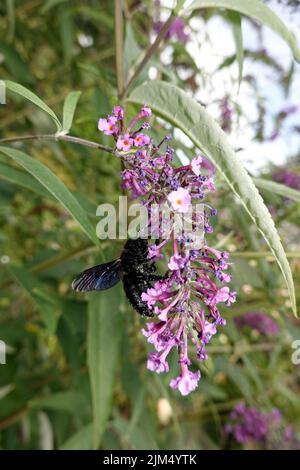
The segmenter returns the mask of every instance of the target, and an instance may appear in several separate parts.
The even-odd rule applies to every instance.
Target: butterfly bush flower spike
[[[157,144],[146,134],[150,124],[145,120],[151,116],[151,109],[145,105],[126,127],[124,119],[124,110],[119,106],[115,107],[112,115],[100,122],[99,129],[104,133],[110,132],[115,141],[116,150],[124,152],[119,155],[123,162],[122,187],[128,191],[132,198],[138,198],[147,209],[151,221],[154,207],[161,209],[168,207],[172,222],[179,215],[189,220],[190,229],[178,235],[173,228],[166,234],[161,223],[152,236],[157,239],[158,244],[149,244],[148,259],[152,261],[158,260],[167,255],[167,272],[140,296],[154,317],[146,323],[142,333],[154,349],[148,356],[147,369],[160,374],[169,372],[169,353],[174,350],[178,353],[179,375],[170,380],[170,387],[185,396],[197,389],[201,376],[200,371],[192,367],[191,356],[201,362],[207,359],[206,347],[221,326],[226,324],[218,309],[220,304],[225,308],[230,306],[236,299],[236,295],[226,284],[231,281],[231,276],[227,272],[229,268],[228,253],[210,247],[206,241],[206,235],[212,233],[213,229],[209,217],[216,216],[217,211],[205,202],[207,194],[216,190],[213,179],[214,168],[206,158],[198,155],[187,165],[174,167],[172,163],[174,150],[168,143],[172,137],[168,134]],[[196,227],[202,227],[201,243],[196,247],[194,236]],[[190,211],[199,205],[202,210]],[[110,124],[115,125],[113,133]]]

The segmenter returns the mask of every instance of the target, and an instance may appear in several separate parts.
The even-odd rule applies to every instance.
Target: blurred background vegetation
[[[146,370],[147,345],[140,332],[144,321],[129,307],[119,286],[100,296],[80,297],[72,292],[70,285],[75,274],[99,261],[117,258],[123,244],[119,240],[101,242],[101,255],[66,211],[36,180],[5,156],[0,154],[0,339],[7,344],[6,364],[0,365],[0,447],[4,449],[88,449],[94,447],[109,449],[199,449],[240,448],[240,444],[225,434],[224,427],[234,406],[241,401],[266,413],[277,407],[283,415],[282,426],[292,425],[299,432],[300,404],[300,368],[291,362],[293,340],[300,339],[300,324],[292,315],[288,293],[275,262],[262,239],[221,178],[216,174],[218,191],[210,202],[218,211],[211,243],[232,253],[233,287],[238,293],[238,302],[227,312],[222,312],[228,323],[214,339],[208,349],[209,359],[203,367],[200,388],[186,399],[168,388],[168,383],[176,368],[176,356],[169,376],[156,375]],[[106,0],[7,0],[0,3],[0,78],[13,80],[32,90],[60,115],[66,95],[72,90],[82,91],[72,127],[72,135],[109,145],[109,139],[97,132],[97,119],[109,113],[116,100],[114,2]],[[141,83],[149,76],[171,82],[199,98],[231,138],[240,123],[253,129],[251,140],[260,146],[271,137],[265,129],[272,128],[274,143],[285,125],[285,140],[297,139],[300,127],[288,117],[297,113],[297,108],[269,110],[262,89],[257,86],[258,74],[244,73],[240,94],[249,95],[257,112],[250,120],[248,107],[238,102],[236,54],[214,57],[217,67],[199,68],[191,45],[196,41],[205,54],[205,43],[215,44],[209,26],[215,17],[226,33],[232,28],[226,13],[219,10],[204,10],[194,12],[171,31],[136,82]],[[94,226],[96,205],[105,202],[116,203],[120,192],[120,161],[106,153],[67,142],[29,141],[10,144],[47,166],[79,200]],[[300,197],[299,139],[298,146],[275,167],[270,156],[267,164],[257,170],[256,175],[294,188],[293,199],[262,188],[261,193],[273,216],[286,248],[294,276],[299,304],[300,278],[299,210]],[[159,29],[168,12],[168,2],[129,0],[125,2],[125,73],[129,74]],[[7,105],[0,105],[0,138],[56,132],[53,123],[46,113],[16,94],[7,92]],[[245,49],[244,68],[248,64],[265,73],[270,84],[276,84],[286,101],[299,76],[299,67],[279,65],[262,43],[259,48]],[[262,312],[278,324],[278,332],[265,331],[258,325],[243,326],[235,319],[250,311]],[[196,150],[175,130],[177,157],[182,160],[195,155]],[[214,97],[208,93],[217,77],[227,83]],[[168,126],[160,120],[153,125],[156,139],[164,135]],[[245,19],[255,35],[263,41],[261,27]],[[284,2],[287,15],[293,15],[299,4]],[[87,359],[93,348],[97,348],[97,361],[91,365]],[[88,326],[88,318],[95,318],[98,334]],[[93,367],[97,369],[98,381],[88,379]],[[100,390],[96,405],[90,387]],[[244,447],[257,448],[263,445],[253,440]],[[135,111],[129,104],[127,112],[133,115]]]

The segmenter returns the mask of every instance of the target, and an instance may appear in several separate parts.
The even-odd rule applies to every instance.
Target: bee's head
[[[124,250],[122,256],[124,260],[124,256],[129,261],[140,263],[145,261],[147,259],[148,251],[148,241],[145,239],[137,238],[139,239],[128,239],[124,247]]]

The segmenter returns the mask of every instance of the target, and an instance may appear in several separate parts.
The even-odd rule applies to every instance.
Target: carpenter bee
[[[146,302],[142,301],[141,296],[152,285],[154,281],[163,279],[163,276],[157,274],[155,265],[151,260],[147,259],[148,251],[148,244],[147,239],[129,239],[126,243],[120,258],[113,261],[92,267],[84,271],[76,277],[72,284],[72,288],[77,292],[100,291],[108,289],[112,287],[122,279],[125,293],[128,300],[132,306],[139,314],[149,317],[153,316],[152,312],[148,307]]]

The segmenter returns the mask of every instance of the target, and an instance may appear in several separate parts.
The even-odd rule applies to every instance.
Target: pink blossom
[[[149,288],[148,287],[147,292],[143,292],[141,296],[142,301],[147,302],[147,306],[151,309],[154,304],[156,303],[157,299],[156,293],[155,289]]]
[[[144,105],[141,110],[140,115],[142,117],[150,117],[152,113],[151,109],[148,106]]]
[[[98,129],[107,135],[111,135],[117,133],[118,129],[116,124],[117,120],[115,117],[111,117],[111,116],[106,119],[104,118],[100,118],[98,122]]]
[[[153,288],[148,288],[147,291],[142,293],[141,298],[143,301],[147,302],[148,307],[150,308],[158,301],[164,301],[164,300],[169,298],[172,294],[169,293],[164,285],[164,284],[159,281],[157,282],[156,282]]]
[[[171,205],[174,211],[176,211],[180,213],[186,213],[189,209],[191,202],[191,197],[188,190],[185,189],[181,187],[179,187],[176,191],[172,191],[168,196],[167,198]]]
[[[218,276],[220,277],[218,277],[221,282],[225,282],[227,283],[231,281],[231,275],[223,272]],[[223,269],[226,269],[224,266]]]
[[[168,266],[171,271],[173,271],[177,270],[185,266],[186,261],[182,256],[178,255],[174,255],[172,256],[171,256]]]
[[[147,258],[149,259],[153,259],[157,260],[163,258],[163,255],[160,250],[161,250],[161,246],[157,245],[153,244],[155,245],[150,245],[148,248],[148,254]]]
[[[113,113],[116,119],[121,120],[124,118],[124,109],[120,106],[115,106],[113,109]]]
[[[140,150],[138,154],[138,157],[141,159],[146,159],[147,155],[147,151],[145,150]]]
[[[236,293],[234,292],[230,292],[230,291],[229,287],[225,286],[217,290],[213,299],[212,300],[213,303],[223,302],[227,302],[227,305],[229,306],[232,304],[231,303],[235,302],[236,298]]]
[[[146,189],[141,187],[138,182],[139,180],[138,175],[135,171],[131,170],[123,170],[125,171],[121,172],[123,182],[122,185],[123,189],[128,190],[132,190],[132,191],[135,196],[138,196],[146,193]]]
[[[206,187],[208,190],[213,192],[216,191],[216,186],[215,188],[214,182],[212,178],[210,178],[203,183],[203,187]]]
[[[141,110],[136,117],[134,117],[128,126],[128,130],[132,129],[136,124],[139,120],[145,117],[150,117],[152,113],[150,108],[145,105],[141,108]]]
[[[203,158],[202,161],[202,167],[206,169],[210,175],[214,174],[215,172],[215,168],[213,164],[211,162],[205,158]]]
[[[141,133],[142,134],[137,134],[137,135],[134,139],[134,145],[137,147],[142,147],[149,144],[150,142],[150,137],[146,135]]]
[[[217,332],[215,323],[208,322],[206,319],[204,328],[202,334],[202,336],[205,343],[208,343],[213,335],[217,334],[215,333]]]
[[[178,303],[179,299],[179,295],[177,295],[173,301],[166,306],[163,310],[160,309],[156,312],[154,313],[158,313],[158,317],[161,321],[165,322],[168,320],[168,316],[167,316],[170,310]],[[171,294],[168,294],[168,296],[169,298]]]
[[[203,157],[199,156],[195,158],[191,161],[191,168],[195,175],[198,176],[200,175],[200,171],[202,162],[202,158]]]
[[[120,136],[117,141],[117,149],[119,150],[128,151],[130,150],[132,145],[133,145],[133,140],[128,133],[123,136]]]
[[[149,343],[154,345],[157,351],[161,351],[163,349],[160,344],[159,337],[164,330],[166,328],[167,324],[166,322],[161,322],[157,323],[153,322],[149,322],[145,325],[147,326],[147,330],[143,329],[141,331],[144,336],[148,338]]]
[[[176,378],[171,380],[170,383],[170,387],[174,389],[178,389],[180,393],[184,396],[188,395],[190,393],[197,388],[199,380],[200,380],[200,371],[194,372],[189,371],[187,365],[183,364],[181,366],[181,374]]]
[[[161,321],[157,323],[153,322],[149,322],[146,324],[147,330],[143,329],[141,330],[143,335],[147,338],[149,343],[154,345],[156,351],[160,352],[164,351],[171,346],[175,345],[176,342],[174,336],[170,331],[170,327],[173,321],[172,319],[165,322]]]
[[[229,306],[236,301],[236,292],[230,292],[227,302],[227,306]]]
[[[148,357],[147,366],[147,367],[150,371],[159,373],[168,372],[169,370],[169,366],[164,357],[162,356],[157,352],[151,352]]]

